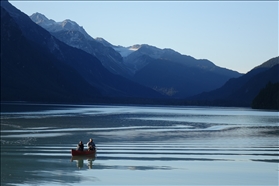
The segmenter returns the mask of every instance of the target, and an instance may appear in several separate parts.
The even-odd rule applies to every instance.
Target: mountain
[[[6,47],[1,47],[1,101],[18,101],[91,103],[98,102],[109,102],[115,100],[137,100],[162,98],[161,103],[168,102],[162,94],[177,100],[188,97],[185,103],[207,105],[238,106],[250,106],[252,101],[269,82],[274,83],[278,82],[278,76],[279,68],[278,57],[269,60],[243,75],[237,72],[217,66],[209,60],[203,59],[196,59],[190,56],[183,55],[171,49],[162,49],[145,44],[126,47],[113,45],[102,38],[93,39],[83,28],[73,21],[67,20],[60,22],[55,22],[38,13],[31,16],[33,20],[6,1],[1,1],[1,45]]]
[[[114,45],[113,45],[107,41],[103,38],[99,37],[98,37],[94,39],[96,40],[96,41],[102,44],[107,47],[114,47]]]
[[[130,54],[137,50],[139,48],[133,47],[136,46],[136,45],[128,47],[124,47],[119,45],[117,46],[113,45],[104,39],[104,38],[98,37],[94,39],[105,46],[113,48],[113,49],[119,53],[122,57],[126,57]]]
[[[275,57],[265,62],[259,66],[254,68],[250,71],[244,75],[238,78],[233,78],[226,82],[225,85],[215,90],[209,92],[205,92],[196,96],[189,98],[193,102],[201,104],[221,105],[242,106],[250,106],[253,100],[257,95],[260,91],[262,89],[270,82],[275,83],[279,81],[279,57]]]
[[[128,47],[118,46],[113,45],[104,39],[99,37],[94,39],[87,34],[85,30],[73,21],[67,19],[61,22],[57,22],[50,20],[40,13],[36,13],[29,16],[33,21],[50,32],[50,33],[61,41],[69,45],[83,50],[95,56],[102,62],[103,66],[111,72],[122,76],[130,80],[148,87],[164,95],[174,98],[183,98],[203,92],[213,90],[223,85],[228,79],[241,76],[242,75],[237,72],[218,67],[208,60],[198,60],[190,56],[183,55],[171,49],[160,49],[156,47],[145,44],[139,45],[139,44]]]
[[[49,102],[79,102],[88,101],[92,102],[101,97],[100,92],[86,82],[76,71],[53,56],[41,46],[35,44],[22,35],[24,34],[12,16],[1,6],[1,45],[6,47],[1,47],[1,101],[26,101]],[[18,14],[14,14],[16,17]]]
[[[119,98],[154,98],[161,97],[157,92],[119,76],[111,73],[103,67],[100,61],[95,57],[79,49],[70,46],[62,42],[54,37],[47,31],[33,22],[29,17],[14,7],[8,1],[1,1],[1,45],[6,47],[1,47],[1,101],[32,101],[55,102],[59,101],[74,102],[90,102],[103,99],[108,97]]]
[[[75,22],[71,20],[67,19],[61,22],[56,22],[47,18],[43,14],[35,13],[30,16],[31,20],[42,27],[48,31],[54,36],[61,41],[71,46],[82,50],[96,57],[101,61],[103,66],[111,72],[115,74],[124,75],[129,74],[129,70],[122,64],[123,60],[121,55],[112,48],[108,42],[106,43],[100,41],[100,38],[94,39],[80,26]]]
[[[156,47],[144,44],[146,45],[137,45],[133,46],[134,52],[124,57],[124,64],[133,71],[133,75],[130,79],[134,81],[149,87],[173,98],[183,98],[201,93],[201,92],[213,90],[222,86],[225,82],[231,78],[239,77],[243,74],[217,66],[208,60],[203,59],[199,60],[187,55],[183,55],[171,49],[160,49]]]

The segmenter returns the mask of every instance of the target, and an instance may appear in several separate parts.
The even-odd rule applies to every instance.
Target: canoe
[[[96,153],[96,149],[92,151],[86,151],[88,150],[82,151],[78,151],[74,149],[71,149],[72,156],[84,156],[95,155]]]
[[[72,156],[71,158],[71,162],[75,160],[80,161],[78,160],[83,160],[94,161],[96,157],[95,158],[95,154],[91,154],[93,155],[88,155],[76,156]]]

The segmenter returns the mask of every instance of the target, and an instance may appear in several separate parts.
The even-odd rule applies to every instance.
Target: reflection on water
[[[77,165],[77,166],[79,169],[83,168],[84,164],[84,160],[87,160],[87,166],[90,170],[91,168],[92,170],[93,162],[95,159],[96,158],[84,157],[72,157],[71,160],[71,162],[76,161]]]
[[[5,109],[5,105],[1,105],[1,185],[90,185],[94,184],[103,185],[161,185],[278,185],[278,148],[279,126],[278,112],[258,111],[240,108],[174,107],[154,107],[120,106],[40,105],[10,105]],[[93,157],[71,157],[71,149],[75,147],[80,140],[86,141],[93,137],[99,152]]]

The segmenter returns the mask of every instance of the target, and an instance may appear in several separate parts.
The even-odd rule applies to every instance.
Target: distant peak
[[[34,17],[35,15],[37,17],[41,17],[46,19],[48,18],[44,17],[46,16],[38,12],[35,13],[34,13],[30,16]]]
[[[96,37],[95,40],[100,41],[104,41],[106,40],[101,37]]]
[[[49,20],[46,16],[40,13],[36,12],[37,13],[33,13],[30,17],[38,20]]]
[[[30,16],[31,20],[37,24],[41,25],[42,24],[51,24],[55,22],[55,21],[49,19],[44,15],[40,13],[36,12],[37,13],[34,13]]]
[[[54,20],[50,19],[47,18],[47,17],[40,13],[37,12],[33,14],[30,17],[32,21],[44,28],[50,32],[57,32],[62,30],[67,31],[76,31],[80,32],[89,40],[93,40],[93,38],[89,35],[86,32],[82,26],[79,26],[76,22],[69,19],[65,19],[64,21],[60,22],[55,22]]]
[[[136,50],[140,48],[141,48],[142,45],[140,44],[136,44],[130,47],[131,50]]]
[[[77,23],[69,19],[66,19],[62,22],[65,23],[77,24]]]
[[[69,19],[64,20],[61,24],[62,26],[62,27],[70,29],[74,27],[79,27],[79,25],[75,22]]]
[[[101,37],[96,37],[95,40],[99,42],[100,44],[101,42],[104,46],[111,47],[116,47],[114,46],[103,38]]]

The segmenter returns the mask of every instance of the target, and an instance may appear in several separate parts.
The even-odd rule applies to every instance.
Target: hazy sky
[[[129,1],[62,1],[10,1],[14,6],[28,15],[37,12],[44,14],[45,16],[58,22],[68,19],[75,21],[87,31],[93,38],[100,37],[115,45],[130,46],[136,44],[147,44],[155,46],[159,48],[171,48],[182,54],[189,55],[198,59],[207,59],[219,66],[245,73],[255,67],[271,58],[278,56],[278,1],[250,1],[244,2],[236,1],[232,2],[224,1]]]

